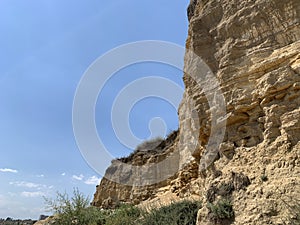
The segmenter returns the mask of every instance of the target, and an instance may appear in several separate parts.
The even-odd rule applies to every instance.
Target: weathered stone
[[[242,1],[232,0],[198,0],[196,5],[193,0],[188,10],[189,23],[189,32],[185,47],[200,57],[211,69],[219,83],[212,92],[206,94],[201,85],[188,74],[184,74],[185,92],[178,110],[179,118],[179,130],[177,138],[170,139],[170,143],[163,148],[164,152],[171,152],[179,148],[178,168],[180,169],[176,175],[166,181],[156,185],[141,187],[126,187],[103,179],[97,190],[93,203],[98,206],[102,206],[105,199],[111,198],[120,201],[139,203],[158,199],[162,200],[171,194],[184,198],[196,195],[201,197],[204,205],[223,196],[230,197],[236,215],[232,224],[246,225],[291,223],[291,214],[289,208],[284,202],[290,199],[300,199],[300,41],[300,0],[246,0]],[[208,152],[207,147],[210,137],[218,132],[222,127],[212,128],[212,117],[220,115],[209,106],[209,101],[217,90],[222,92],[226,102],[226,115],[217,119],[226,121],[226,132],[221,144],[213,148],[214,154],[210,155],[202,166],[199,162]],[[150,156],[134,155],[131,159],[132,163],[140,164],[157,162],[168,155],[158,151]],[[207,207],[203,207],[198,214],[198,225],[215,224],[209,219]],[[186,71],[201,71],[190,57],[187,50],[185,65]],[[128,174],[124,179],[132,179],[135,174]],[[266,180],[262,181],[261,175],[267,176]]]

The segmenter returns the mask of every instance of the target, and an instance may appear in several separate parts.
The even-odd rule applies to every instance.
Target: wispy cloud
[[[36,176],[39,178],[44,178],[46,176],[43,174],[41,174]]]
[[[27,188],[31,189],[35,189],[39,190],[44,189],[50,189],[54,187],[52,186],[48,186],[44,184],[33,183],[31,182],[21,181],[18,181],[14,182],[9,182],[10,185],[14,185],[14,186]]]
[[[33,188],[38,188],[44,185],[29,182],[23,181],[18,181],[14,182],[11,182],[8,184],[20,187]]]
[[[31,192],[23,191],[21,194],[21,196],[29,198],[29,197],[31,198],[36,197],[40,197],[45,196],[45,193],[41,192],[42,191]]]
[[[61,174],[61,176],[65,176],[67,174],[65,172]]]
[[[49,186],[48,185],[35,183],[24,181],[17,181],[13,182],[9,182],[10,185],[13,185],[22,189],[18,194],[19,195],[23,197],[30,198],[45,196],[52,192],[53,187],[54,187],[53,185]],[[8,194],[12,197],[16,197],[15,193]]]
[[[6,168],[0,168],[0,172],[5,172],[14,173],[18,173],[18,171],[14,169]]]
[[[100,178],[99,178],[95,176],[91,176],[93,177],[89,177],[84,183],[90,185],[98,185],[100,182]]]
[[[81,181],[81,179],[82,181],[84,177],[81,173],[79,176],[75,175],[72,176],[73,179]]]

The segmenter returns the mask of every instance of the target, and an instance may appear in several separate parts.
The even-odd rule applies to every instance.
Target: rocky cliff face
[[[127,167],[123,165],[126,164],[132,166],[139,166],[141,167],[148,164],[152,164],[156,165],[175,151],[178,140],[178,131],[172,131],[165,140],[160,139],[156,139],[146,142],[139,146],[137,148],[130,156],[113,161],[109,168],[107,169],[104,177],[97,188],[92,204],[95,206],[105,208],[114,208],[119,204],[124,202],[138,204],[142,202],[156,197],[160,193],[165,191],[164,187],[168,186],[175,177],[177,175],[170,176],[169,179],[163,179],[158,182],[153,182],[148,185],[139,185],[139,180],[142,179],[139,169],[135,170],[131,167]]]
[[[219,83],[218,90],[222,92],[226,103],[226,116],[221,118],[226,120],[226,130],[222,143],[214,149],[215,154],[209,157],[207,146],[210,138],[217,130],[212,129],[212,117],[213,113],[202,87],[187,72],[184,76],[185,92],[178,112],[180,125],[178,135],[158,154],[154,154],[149,158],[165,157],[176,148],[179,152],[178,167],[181,170],[169,179],[158,184],[141,187],[128,187],[103,179],[97,189],[93,204],[99,206],[110,205],[114,202],[121,201],[139,203],[153,198],[164,201],[164,196],[171,196],[182,198],[192,196],[199,196],[205,204],[198,214],[198,224],[220,224],[225,223],[213,219],[205,203],[214,203],[219,199],[226,198],[232,202],[235,215],[228,223],[237,224],[289,224],[294,218],[287,203],[293,206],[293,199],[300,199],[300,0],[246,0],[242,1],[232,0],[200,0],[192,1],[188,11],[190,22],[186,48],[201,57],[211,69]],[[188,53],[185,58],[186,71],[198,69]],[[190,151],[191,143],[199,143],[194,151]],[[113,174],[112,166],[107,172]],[[149,159],[142,162],[149,163]]]

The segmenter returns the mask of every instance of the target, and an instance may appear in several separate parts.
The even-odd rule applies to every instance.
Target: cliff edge
[[[151,153],[137,152],[128,160],[122,159],[128,163],[142,165],[160,161],[178,149],[178,160],[174,161],[179,171],[168,179],[155,184],[140,186],[126,186],[103,178],[94,196],[93,205],[106,208],[112,207],[119,202],[130,202],[136,204],[145,204],[159,201],[167,203],[170,199],[188,198],[198,196],[203,202],[204,207],[198,213],[198,224],[291,224],[295,216],[290,209],[296,200],[300,198],[300,0],[246,0],[242,1],[232,0],[225,0],[221,2],[217,0],[192,0],[188,9],[189,29],[186,45],[187,51],[192,51],[206,63],[214,74],[219,84],[216,88],[223,93],[226,104],[226,129],[221,143],[215,150],[216,154],[209,155],[207,148],[209,137],[219,130],[212,129],[212,111],[203,88],[188,73],[184,74],[185,92],[178,111],[179,117],[179,130],[157,145],[157,149],[151,149]],[[220,221],[213,219],[211,210],[206,206],[224,198],[229,199],[233,204],[234,218]],[[187,70],[198,71],[194,61],[188,53],[184,59]],[[113,162],[106,173],[111,176],[119,176]],[[127,171],[129,181],[138,175]],[[191,143],[199,143],[194,151],[190,150]]]

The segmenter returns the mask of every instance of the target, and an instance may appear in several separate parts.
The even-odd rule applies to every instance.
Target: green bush
[[[78,189],[74,189],[73,193],[73,197],[70,198],[67,193],[61,193],[57,192],[56,199],[49,199],[45,198],[45,200],[48,210],[56,214],[53,225],[68,225],[72,224],[79,225],[100,225],[105,224],[105,217],[106,217],[105,213],[96,208],[89,206],[89,198],[80,193]]]
[[[164,224],[173,225],[195,225],[198,211],[201,207],[201,203],[196,201],[185,201],[187,200],[175,203],[172,203],[171,205],[160,207],[162,208],[154,209],[145,215],[143,219],[140,223],[142,225],[166,225]]]
[[[132,225],[139,224],[138,222],[144,213],[140,208],[131,205],[121,204],[117,209],[113,210],[109,216],[107,216],[105,225]]]
[[[113,210],[101,210],[101,209],[89,206],[89,199],[77,190],[79,189],[74,189],[73,195],[70,199],[66,193],[62,194],[58,192],[55,200],[45,199],[48,209],[55,213],[55,218],[51,224],[56,225],[131,225],[166,225],[164,224],[173,225],[195,225],[196,223],[197,212],[201,206],[199,202],[193,201],[183,201],[171,204],[171,205],[155,209],[149,212],[147,212],[135,206],[126,204],[122,204],[117,208]]]
[[[230,219],[234,217],[234,213],[233,208],[231,202],[227,199],[221,199],[217,201],[218,202],[214,204],[212,203],[208,203],[207,206],[212,216],[212,219],[220,220],[221,219]]]

